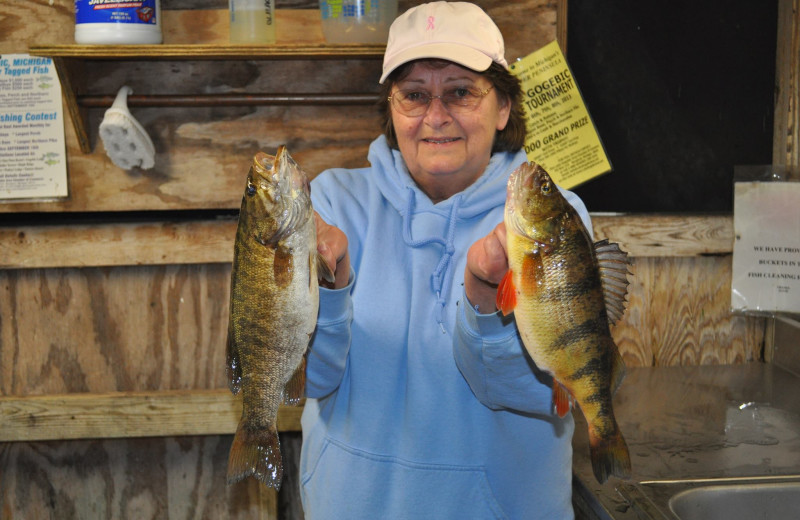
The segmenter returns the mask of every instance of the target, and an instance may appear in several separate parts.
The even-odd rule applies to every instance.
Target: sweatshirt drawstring
[[[418,240],[413,240],[411,232],[411,223],[415,198],[414,188],[408,187],[410,194],[407,205],[403,231],[403,237],[406,244],[411,247],[419,247],[434,243],[444,246],[442,255],[431,276],[431,283],[432,289],[437,298],[437,304],[436,319],[443,333],[446,333],[443,323],[444,319],[444,308],[446,304],[445,296],[449,294],[452,282],[450,271],[455,250],[454,245],[458,210],[462,201],[461,195],[456,196],[453,201],[448,220],[448,226],[445,238],[431,237]]]

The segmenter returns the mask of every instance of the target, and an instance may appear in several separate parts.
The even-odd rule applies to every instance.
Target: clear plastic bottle
[[[119,0],[112,2],[100,2],[88,0],[75,0],[75,42],[81,44],[157,44],[162,43],[161,15],[160,0]]]
[[[276,39],[274,0],[229,0],[230,12],[230,42],[236,44],[274,44]]]
[[[325,39],[328,43],[364,43],[385,44],[387,40],[389,27],[396,17],[397,13],[397,0],[319,0],[322,20],[322,28]]]

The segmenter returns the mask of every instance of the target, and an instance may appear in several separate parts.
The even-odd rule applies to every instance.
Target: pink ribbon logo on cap
[[[432,16],[429,16],[427,19],[427,25],[426,30],[434,30],[435,28],[434,24],[435,20],[436,19]]]

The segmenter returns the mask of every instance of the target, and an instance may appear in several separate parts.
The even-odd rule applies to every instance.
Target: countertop
[[[591,467],[586,423],[580,411],[575,413],[573,469],[573,492],[576,499],[576,513],[588,513],[590,518],[624,520],[657,517],[643,513],[637,502],[649,484],[663,481],[799,475],[800,469],[800,378],[773,364],[753,363],[744,365],[628,368],[626,377],[614,398],[615,414],[628,444],[632,462],[632,477],[628,482],[611,477],[603,486],[595,480]]]

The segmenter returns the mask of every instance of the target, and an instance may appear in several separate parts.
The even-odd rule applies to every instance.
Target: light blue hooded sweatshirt
[[[314,207],[325,221],[340,228],[348,237],[352,269],[349,286],[336,290],[321,289],[319,318],[307,361],[307,401],[302,419],[301,492],[307,520],[514,519],[573,519],[571,501],[572,415],[559,419],[552,411],[551,379],[537,370],[523,348],[513,318],[495,314],[478,314],[464,296],[463,281],[467,249],[502,221],[509,173],[526,160],[525,153],[494,153],[485,172],[471,187],[435,205],[414,183],[398,150],[391,150],[382,136],[369,146],[369,168],[327,170],[314,179],[311,190]],[[573,194],[563,191],[589,227],[591,223],[583,203]]]

